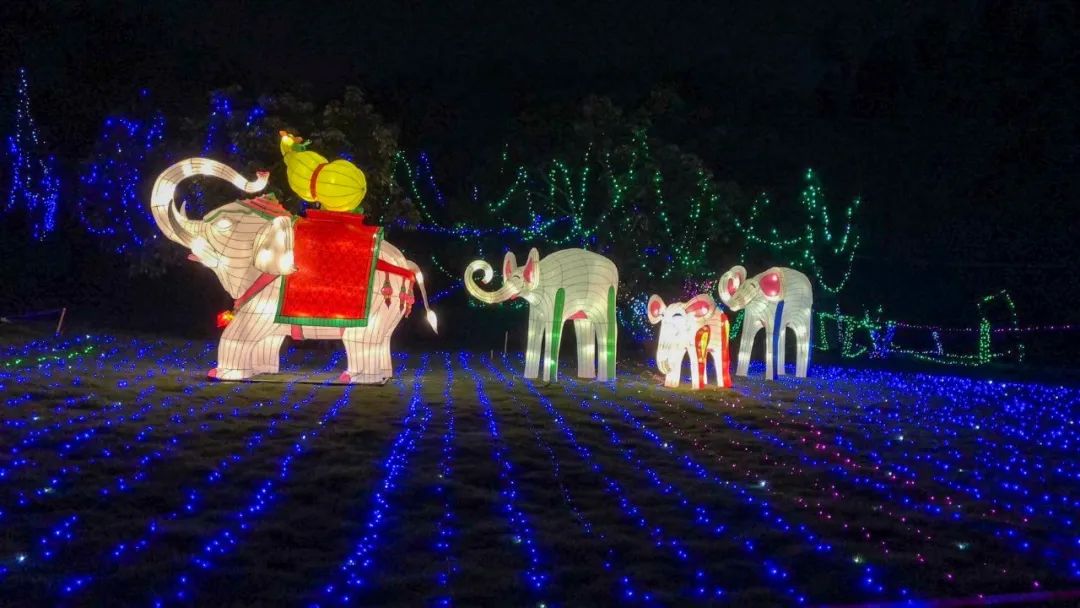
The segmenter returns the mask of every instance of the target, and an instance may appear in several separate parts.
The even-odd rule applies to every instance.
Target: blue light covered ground
[[[737,379],[734,391],[664,390],[651,370],[624,362],[617,386],[565,378],[555,386],[521,380],[518,363],[465,352],[399,356],[396,380],[383,388],[311,384],[344,368],[339,352],[307,348],[287,353],[288,383],[213,384],[203,378],[214,357],[214,344],[91,337],[60,344],[42,342],[0,348],[0,595],[2,605],[407,605],[411,606],[810,605],[908,601],[1015,594],[1063,600],[1080,584],[1080,459],[1076,458],[1080,390],[1040,385],[815,366],[810,379]]]

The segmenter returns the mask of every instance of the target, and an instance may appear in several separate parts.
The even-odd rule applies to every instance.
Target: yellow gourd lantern
[[[319,202],[324,210],[346,212],[351,211],[358,207],[366,194],[367,187],[364,173],[351,162],[341,159],[330,162],[320,154],[306,149],[307,144],[300,138],[281,131],[280,149],[286,165],[288,182],[291,189],[307,202]]]

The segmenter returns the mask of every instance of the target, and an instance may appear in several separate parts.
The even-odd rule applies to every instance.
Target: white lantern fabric
[[[772,379],[785,373],[785,346],[788,328],[792,330],[796,339],[796,377],[806,377],[809,363],[811,342],[813,293],[810,281],[804,274],[790,268],[774,267],[748,279],[744,266],[734,266],[722,275],[717,288],[721,300],[731,311],[744,310],[736,375],[747,376],[750,356],[755,337],[759,331],[765,330],[765,357],[766,379]]]
[[[365,319],[349,323],[334,319],[320,319],[318,324],[281,322],[280,311],[285,278],[297,272],[295,225],[299,220],[271,198],[258,198],[231,202],[211,211],[203,220],[190,219],[183,208],[177,210],[172,202],[178,182],[193,175],[213,176],[229,181],[246,192],[257,192],[266,186],[268,175],[260,172],[257,180],[249,182],[232,168],[211,159],[193,158],[176,163],[164,171],[155,182],[151,199],[152,215],[164,236],[192,250],[189,257],[212,270],[236,304],[219,343],[217,367],[207,373],[217,380],[244,380],[257,374],[278,372],[280,348],[285,338],[343,340],[349,364],[339,381],[358,383],[384,383],[392,374],[390,336],[402,318],[410,313],[413,305],[412,286],[418,286],[426,309],[427,297],[420,269],[392,245],[380,240],[373,246]],[[437,327],[434,313],[428,309],[427,318],[433,329]]]
[[[475,260],[467,266],[464,276],[464,283],[468,292],[480,301],[491,304],[508,301],[520,297],[530,303],[524,377],[537,378],[542,374],[545,381],[556,381],[558,376],[558,355],[563,327],[567,321],[573,321],[578,345],[578,377],[604,380],[615,379],[618,331],[615,306],[618,287],[618,272],[614,262],[600,255],[583,249],[568,249],[555,252],[542,259],[534,247],[529,253],[524,265],[518,266],[515,254],[507,251],[503,261],[503,284],[496,290],[488,291],[479,286],[491,282],[494,273],[492,267],[484,260]],[[476,272],[482,273],[479,285],[475,279]]]
[[[692,389],[702,389],[708,384],[707,359],[712,359],[715,371],[713,380],[717,387],[731,387],[728,319],[709,294],[700,294],[688,301],[666,304],[660,296],[654,294],[649,299],[646,312],[650,323],[660,325],[656,355],[657,368],[664,374],[664,386],[671,388],[679,387],[683,360],[689,357]]]

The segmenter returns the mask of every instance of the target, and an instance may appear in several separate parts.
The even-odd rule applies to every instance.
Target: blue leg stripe
[[[772,338],[773,342],[773,359],[771,363],[773,370],[774,378],[779,377],[778,371],[777,373],[779,356],[779,340],[782,332],[786,331],[786,328],[780,326],[784,305],[784,300],[778,302],[775,314],[773,329],[774,333]]]

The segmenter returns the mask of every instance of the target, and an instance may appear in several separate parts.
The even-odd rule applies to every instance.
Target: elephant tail
[[[407,266],[415,275],[416,283],[419,288],[424,306],[426,311],[426,319],[436,334],[438,333],[437,320],[436,314],[430,307],[427,295],[422,272],[418,266],[410,260],[407,260]]]

